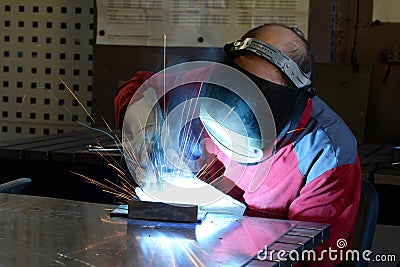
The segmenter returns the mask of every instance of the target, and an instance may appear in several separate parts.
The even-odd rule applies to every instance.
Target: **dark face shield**
[[[253,38],[246,38],[224,46],[224,50],[231,60],[245,52],[254,53],[273,64],[285,74],[296,87],[282,86],[263,79],[250,73],[228,60],[227,64],[248,77],[261,93],[267,103],[268,109],[272,114],[274,126],[268,125],[267,127],[276,131],[274,140],[265,140],[262,136],[266,126],[261,123],[254,114],[261,114],[264,107],[260,104],[255,104],[254,100],[246,95],[246,88],[236,89],[245,93],[240,96],[228,90],[208,83],[204,89],[204,96],[218,101],[211,104],[203,105],[200,113],[200,117],[207,131],[216,144],[229,156],[229,152],[233,160],[246,164],[256,164],[263,161],[273,154],[280,147],[287,143],[298,124],[309,98],[312,98],[315,94],[310,78],[310,73],[304,73],[292,59],[274,47],[260,40]],[[236,119],[229,121],[219,113],[234,113]],[[230,78],[234,80],[235,76]]]
[[[282,86],[263,79],[252,74],[242,69],[231,61],[231,65],[247,75],[260,89],[267,100],[273,113],[276,125],[277,135],[279,140],[278,147],[287,142],[296,128],[301,118],[301,116],[308,101],[315,96],[315,90],[310,79],[311,75],[311,71],[307,73],[303,72],[299,66],[287,55],[273,46],[256,38],[244,38],[232,43],[226,44],[224,47],[225,53],[232,59],[245,53],[254,53],[277,67],[290,81],[294,87]],[[299,33],[294,29],[297,34]]]
[[[200,111],[200,118],[205,128],[209,135],[222,151],[236,161],[245,164],[255,164],[263,161],[273,154],[275,149],[276,139],[280,139],[288,130],[291,124],[291,116],[296,105],[299,100],[299,89],[283,86],[273,83],[251,74],[235,65],[235,69],[249,78],[250,87],[254,87],[261,93],[257,96],[265,100],[255,102],[250,93],[246,94],[247,88],[236,88],[237,91],[243,92],[241,96],[227,88],[222,87],[214,84],[203,84],[202,95],[202,99],[208,99],[207,101],[203,100]],[[266,138],[262,138],[263,132],[269,131],[274,131],[274,139]],[[272,118],[267,125],[257,119],[263,116],[269,116]]]
[[[290,119],[292,113],[300,92],[297,88],[293,88],[276,84],[261,78],[257,76],[250,73],[236,65],[232,66],[239,70],[252,80],[257,86],[267,101],[272,112],[275,124],[276,135],[278,138],[285,134],[289,127]]]
[[[274,119],[269,104],[259,88],[250,78],[238,69],[225,65],[220,66],[224,66],[213,72],[211,79],[203,83],[201,91],[199,117],[205,129],[209,136],[219,148],[223,152],[234,161],[244,164],[255,164],[263,161],[268,158],[273,154],[276,135]]]
[[[222,151],[235,161],[243,163],[250,163],[259,162],[263,157],[263,150],[266,144],[262,140],[259,124],[255,115],[255,111],[246,103],[246,99],[244,99],[234,92],[224,87],[217,85],[208,83],[203,85],[203,90],[202,99],[200,107],[200,118],[209,136]],[[270,126],[274,127],[273,121]]]

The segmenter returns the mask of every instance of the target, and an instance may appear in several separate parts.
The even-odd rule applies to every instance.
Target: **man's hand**
[[[230,194],[229,193],[236,185],[233,181],[228,178],[224,177],[226,176],[222,176],[214,180],[209,184],[215,187],[215,188],[226,194]]]
[[[244,191],[239,187],[235,183],[235,182],[225,176],[224,177],[225,167],[221,161],[220,162],[216,156],[215,158],[200,171],[197,173],[197,177],[201,180],[211,185],[220,191],[245,204],[243,197]]]

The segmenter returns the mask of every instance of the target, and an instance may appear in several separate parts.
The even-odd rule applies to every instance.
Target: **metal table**
[[[237,217],[210,213],[199,223],[184,223],[138,220],[109,216],[111,211],[117,207],[116,205],[102,204],[36,196],[0,194],[0,266],[228,266],[290,266],[290,261],[273,261],[272,257],[265,261],[257,260],[257,254],[266,247],[276,250],[299,251],[313,249],[329,237],[329,226],[325,224],[290,221],[250,217]]]
[[[79,131],[73,131],[65,133],[43,136],[0,142],[0,158],[10,159],[42,161],[68,163],[93,164],[103,164],[106,157],[120,158],[121,156],[118,151],[107,151],[104,153],[88,152],[88,145],[113,146],[116,142],[115,137],[110,137],[119,134],[119,132],[111,133],[108,135],[103,132],[91,130],[81,130]]]
[[[93,179],[104,183],[104,178],[117,183],[118,175],[115,169],[110,167],[108,163],[114,164],[112,165],[119,167],[121,160],[121,154],[116,150],[115,141],[105,133],[91,130],[84,130],[80,131],[73,131],[65,133],[0,142],[0,183],[4,183],[18,178],[25,177],[29,178],[33,181],[26,189],[24,193],[31,195],[35,195],[100,203],[114,203],[114,196],[103,192],[99,187],[89,184],[81,177],[74,173],[79,173]],[[89,145],[98,145],[110,147],[115,149],[103,151],[92,151],[87,150]]]

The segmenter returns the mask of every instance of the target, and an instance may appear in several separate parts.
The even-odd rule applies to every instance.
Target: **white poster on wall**
[[[373,10],[372,21],[379,20],[382,22],[387,22],[396,23],[400,22],[400,1],[398,0],[374,0],[373,5]]]
[[[163,46],[166,39],[167,46],[215,47],[219,47],[223,44],[234,40],[253,27],[271,22],[276,22],[300,28],[307,37],[308,28],[309,0],[262,0],[257,1],[249,0],[155,0],[151,1],[135,0],[96,0],[97,8],[97,16],[96,43],[102,45],[129,45],[152,46]]]

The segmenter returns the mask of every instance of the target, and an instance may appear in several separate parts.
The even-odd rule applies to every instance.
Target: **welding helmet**
[[[272,155],[275,138],[275,126],[272,113],[266,100],[257,86],[249,77],[237,69],[223,64],[223,68],[215,68],[214,74],[219,72],[221,75],[217,82],[208,81],[202,85],[202,89],[200,105],[199,117],[208,135],[218,147],[223,152],[233,161],[245,164],[252,164],[261,162]]]
[[[225,45],[224,50],[229,57],[227,64],[247,76],[258,88],[272,113],[273,123],[265,126],[255,114],[264,108],[254,103],[254,99],[249,99],[246,95],[242,97],[225,88],[219,88],[213,85],[205,86],[204,97],[215,99],[220,103],[224,103],[226,109],[231,109],[236,116],[229,121],[220,114],[223,105],[209,102],[201,108],[200,117],[207,132],[216,144],[222,151],[231,155],[232,159],[240,163],[250,165],[262,162],[287,143],[298,124],[308,100],[314,96],[315,92],[310,79],[310,73],[304,73],[292,59],[276,48],[269,44],[254,38],[246,38]],[[232,59],[246,52],[254,53],[278,67],[296,87],[290,87],[273,83],[250,73],[234,63]],[[267,133],[267,141],[263,132],[269,132],[272,127],[275,132],[275,140],[268,140],[272,135]]]

